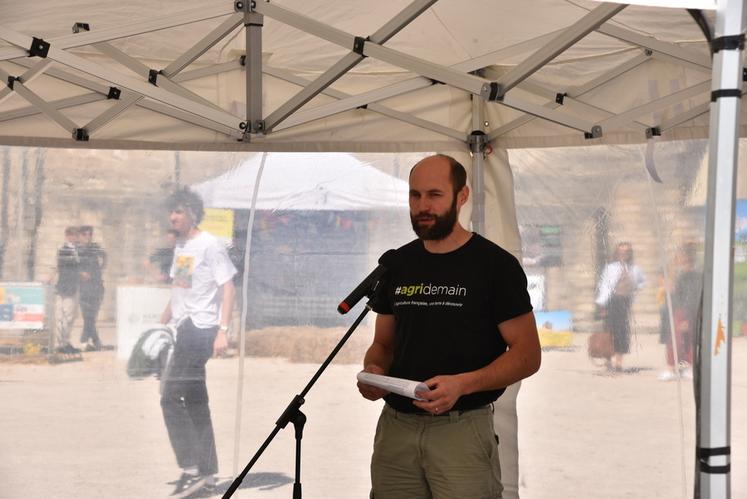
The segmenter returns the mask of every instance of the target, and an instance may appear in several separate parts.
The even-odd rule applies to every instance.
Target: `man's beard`
[[[454,199],[450,208],[447,212],[441,215],[423,213],[415,215],[410,215],[412,227],[417,236],[422,240],[442,240],[451,234],[457,221],[457,210],[456,195],[454,195]],[[418,225],[418,218],[429,218],[433,220],[433,224],[429,226],[422,226]]]

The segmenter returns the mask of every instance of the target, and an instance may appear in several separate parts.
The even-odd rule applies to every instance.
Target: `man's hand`
[[[413,403],[417,407],[433,414],[442,414],[448,412],[454,405],[463,393],[463,388],[459,375],[440,375],[429,379],[424,382],[430,389],[428,392],[420,393],[415,393],[420,397],[427,400],[422,401],[414,400]]]
[[[358,381],[357,385],[360,393],[365,398],[372,401],[377,400],[390,393],[386,390],[370,385]],[[364,372],[366,372],[374,374],[385,375],[385,371],[379,366],[372,364],[365,367]]]
[[[225,331],[219,330],[216,335],[213,346],[213,355],[216,357],[221,356],[226,350],[228,346],[228,342],[227,337]]]

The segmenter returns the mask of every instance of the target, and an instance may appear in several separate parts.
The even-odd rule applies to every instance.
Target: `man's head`
[[[93,232],[93,227],[89,225],[83,225],[78,228],[79,236],[79,240],[81,244],[89,244],[92,242]]]
[[[186,237],[192,229],[198,226],[202,219],[204,214],[203,202],[200,196],[186,187],[184,189],[180,189],[170,196],[167,205],[170,212],[170,219],[171,228],[177,232],[182,237]]]
[[[74,226],[70,226],[65,229],[65,238],[68,243],[74,244],[78,243],[79,235],[79,228]]]
[[[634,258],[632,246],[629,242],[622,242],[617,245],[616,252],[616,260],[627,263],[632,263]]]
[[[413,229],[419,238],[425,240],[443,240],[451,234],[457,222],[458,214],[461,208],[468,199],[469,190],[466,184],[466,171],[460,163],[450,156],[439,154],[425,158],[416,164],[410,172],[409,182],[410,188],[409,194],[410,216]]]

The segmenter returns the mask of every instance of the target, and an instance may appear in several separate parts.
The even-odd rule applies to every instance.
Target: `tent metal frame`
[[[579,118],[562,107],[565,97],[569,105],[588,106],[579,97],[637,65],[641,56],[591,83],[591,87],[556,93],[556,98],[541,106],[511,91],[515,86],[534,95],[552,93],[547,88],[538,92],[531,75],[592,31],[624,41],[646,51],[646,55],[662,58],[706,71],[710,69],[710,61],[700,55],[674,45],[643,36],[607,22],[624,8],[625,4],[601,4],[569,27],[450,67],[424,60],[384,46],[387,41],[434,4],[437,0],[415,0],[367,38],[355,36],[285,8],[264,1],[235,1],[95,32],[86,31],[51,39],[41,60],[30,66],[33,40],[39,40],[0,26],[0,37],[16,47],[0,50],[0,61],[11,61],[28,69],[20,76],[0,73],[7,80],[11,76],[15,84],[0,90],[0,103],[15,92],[30,103],[32,107],[0,112],[0,122],[42,113],[71,134],[73,140],[87,140],[134,105],[243,141],[270,137],[273,133],[348,111],[366,109],[467,143],[469,134],[381,105],[380,101],[424,89],[435,84],[449,85],[496,105],[502,105],[520,112],[521,116],[486,133],[493,140],[533,119],[538,118],[582,132],[586,138],[600,138],[604,130],[619,126],[662,131],[701,114],[688,111],[679,119],[671,117],[667,123],[643,124],[635,119],[694,95],[701,86],[619,113],[597,108],[601,116],[597,122]],[[299,92],[267,115],[262,108],[262,79],[279,72],[262,63],[261,31],[266,17],[352,50],[312,82],[286,72],[283,78],[302,86]],[[208,74],[244,69],[246,81],[246,109],[243,117],[232,114],[178,84],[180,73],[209,49],[244,23],[247,52],[240,65],[222,63],[200,70]],[[110,45],[110,41],[216,18],[225,18],[222,23],[162,70],[151,69]],[[358,95],[346,95],[332,89],[332,85],[366,57],[371,57],[415,73],[415,78]],[[47,102],[28,88],[28,83],[42,74],[62,79],[99,93]],[[101,94],[118,101],[85,125],[76,125],[60,110],[103,100]],[[502,56],[526,53],[532,51],[517,66],[493,80],[470,74],[488,66]],[[111,59],[138,74],[138,78],[108,68],[67,51],[84,46],[92,46]],[[305,105],[319,94],[333,96],[337,101],[309,108]],[[68,71],[61,73],[52,61],[89,75],[93,80]],[[101,85],[96,79],[112,83],[112,88]]]
[[[698,354],[699,368],[696,390],[698,396],[697,427],[697,470],[696,493],[702,498],[727,498],[731,496],[731,349],[731,331],[732,317],[731,294],[734,257],[734,236],[737,163],[743,75],[743,56],[747,11],[744,0],[719,0],[717,4],[717,17],[712,47],[722,46],[714,50],[711,98],[708,185],[706,217],[705,256],[701,335]]]

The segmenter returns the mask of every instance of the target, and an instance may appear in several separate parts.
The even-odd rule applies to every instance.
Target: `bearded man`
[[[469,197],[465,168],[452,157],[440,154],[420,160],[409,173],[409,202],[412,227],[418,238],[397,250],[396,262],[388,272],[378,296],[372,302],[372,309],[377,313],[374,339],[364,358],[364,371],[420,381],[430,389],[417,395],[421,400],[414,400],[362,383],[357,384],[362,396],[370,400],[386,400],[377,428],[371,465],[372,497],[379,499],[450,498],[493,499],[502,497],[498,444],[493,425],[493,402],[512,384],[537,372],[542,356],[525,275],[516,258],[497,245],[461,226],[457,216]]]

